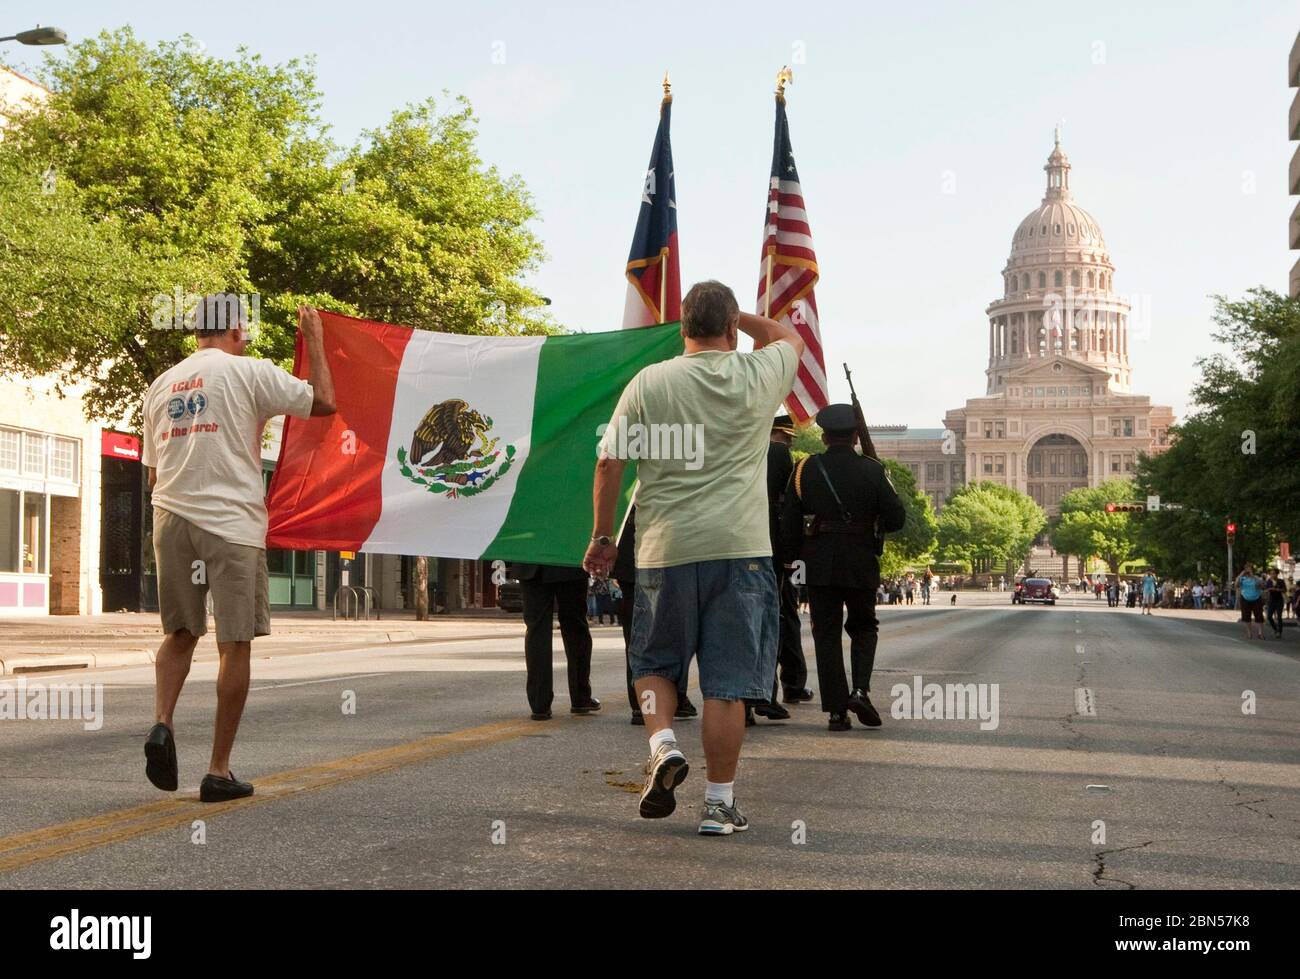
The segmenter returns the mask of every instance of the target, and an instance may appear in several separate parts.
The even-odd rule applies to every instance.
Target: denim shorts
[[[663,676],[683,686],[692,657],[697,657],[702,697],[728,701],[770,699],[775,672],[779,614],[775,577],[770,556],[713,560],[662,568],[638,568],[629,655],[632,677]]]

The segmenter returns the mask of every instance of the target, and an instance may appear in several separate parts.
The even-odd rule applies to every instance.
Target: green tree
[[[1277,540],[1300,540],[1300,514],[1293,502],[1300,497],[1300,301],[1257,287],[1239,302],[1216,296],[1215,337],[1227,349],[1199,362],[1201,377],[1192,392],[1193,412],[1171,431],[1172,443],[1165,452],[1139,461],[1138,487],[1184,509],[1147,515],[1140,532],[1143,554],[1162,568],[1179,575],[1195,574],[1198,563],[1203,571],[1225,572],[1224,524],[1231,519],[1238,525],[1235,559],[1239,567],[1242,560],[1267,561],[1275,554]]]
[[[167,296],[226,291],[259,296],[262,328],[254,349],[282,361],[291,354],[296,308],[301,300],[347,313],[460,332],[530,332],[554,328],[532,311],[541,301],[521,280],[543,258],[540,244],[527,226],[536,213],[524,185],[485,166],[474,151],[474,119],[464,101],[441,115],[431,101],[402,110],[351,148],[336,147],[319,118],[320,98],[310,62],[271,66],[242,49],[231,59],[210,58],[184,39],[149,47],[126,28],[73,44],[42,78],[53,93],[44,107],[17,115],[0,148],[0,246],[36,275],[6,275],[0,291],[0,369],[28,375],[55,372],[63,381],[86,384],[88,410],[106,420],[138,411],[140,394],[153,379],[192,349],[192,340],[177,330],[156,329]],[[54,174],[55,200],[32,203],[32,175]]]
[[[1118,575],[1121,565],[1137,556],[1137,521],[1127,512],[1106,512],[1106,503],[1131,501],[1137,498],[1137,487],[1132,480],[1115,479],[1103,482],[1099,486],[1072,490],[1060,500],[1061,517],[1053,525],[1050,534],[1053,547],[1060,552],[1088,557],[1098,556],[1105,562],[1113,575]]]
[[[940,553],[945,561],[961,562],[978,571],[1019,564],[1027,557],[1046,520],[1044,513],[1031,498],[1013,488],[990,482],[974,482],[961,487],[951,495],[938,518],[938,540]]]

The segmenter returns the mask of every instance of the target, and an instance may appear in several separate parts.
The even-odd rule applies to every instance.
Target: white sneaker
[[[688,763],[675,741],[669,741],[660,745],[645,765],[646,781],[641,795],[639,811],[643,818],[665,818],[673,812],[676,806],[674,789],[685,780],[689,770]]]

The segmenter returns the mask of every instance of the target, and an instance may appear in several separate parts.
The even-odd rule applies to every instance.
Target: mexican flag
[[[321,312],[325,347],[336,389],[337,414],[309,419],[286,418],[280,456],[268,496],[268,548],[359,551],[569,565],[579,565],[591,536],[592,486],[600,426],[607,424],[623,388],[641,368],[682,353],[678,323],[605,333],[548,337],[487,337],[437,333]],[[293,373],[310,381],[306,351],[300,336]],[[630,466],[617,517],[622,521],[634,479]]]

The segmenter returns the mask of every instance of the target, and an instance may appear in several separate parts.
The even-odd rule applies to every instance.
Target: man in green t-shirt
[[[660,819],[675,810],[674,791],[689,769],[671,729],[679,682],[684,682],[692,657],[697,658],[704,708],[702,732],[708,777],[700,834],[726,835],[749,828],[735,804],[733,785],[744,729],[744,700],[767,700],[775,667],[778,606],[768,515],[766,476],[767,448],[772,416],[791,389],[805,344],[793,328],[766,318],[742,313],[730,288],[712,281],[694,285],[682,302],[683,355],[645,368],[629,383],[602,435],[594,489],[595,528],[584,566],[596,575],[606,576],[617,555],[613,522],[624,469],[629,460],[637,465],[636,592],[629,657],[650,739],[651,755],[640,803],[641,816]],[[753,353],[737,352],[740,331],[754,339]]]

